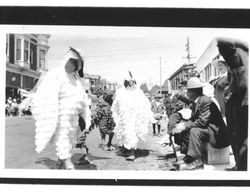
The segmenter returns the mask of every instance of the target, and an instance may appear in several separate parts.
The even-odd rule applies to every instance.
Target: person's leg
[[[154,123],[152,124],[153,128],[153,135],[157,134],[156,133],[156,123]]]
[[[239,114],[237,118],[238,122],[237,131],[237,133],[239,137],[238,145],[239,149],[238,167],[238,170],[242,171],[246,171],[247,169],[247,159],[248,141],[248,107],[246,106],[242,106],[244,107],[239,107],[239,110],[237,111]]]
[[[189,143],[188,147],[188,151],[187,155],[192,157],[193,158],[197,159],[201,159],[202,153],[202,143],[204,142],[208,142],[209,138],[208,130],[206,129],[196,128],[192,128],[190,131]]]
[[[103,130],[99,128],[101,139],[102,143],[104,143],[106,139],[106,135],[103,131]]]
[[[112,131],[109,135],[109,139],[107,145],[108,150],[110,151],[114,149],[114,147],[112,145],[112,141],[114,134]]]
[[[184,131],[179,134],[175,134],[175,138],[178,138],[175,140],[179,141],[176,143],[179,143],[180,147],[180,149],[181,153],[186,155],[188,151],[189,143],[190,134],[189,131]]]
[[[130,155],[126,158],[127,159],[125,160],[134,161],[136,157],[135,153],[135,149],[133,147],[130,151]]]
[[[160,134],[161,127],[160,123],[157,123],[158,130],[158,134]]]
[[[70,142],[71,142],[71,134],[68,128],[63,127],[58,130],[57,129],[56,145],[56,149],[57,155],[59,159],[59,161],[62,161],[62,165],[63,163],[65,169],[74,169],[74,166],[71,161],[71,152],[72,146]]]

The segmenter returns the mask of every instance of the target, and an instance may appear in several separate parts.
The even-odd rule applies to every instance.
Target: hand
[[[185,124],[183,123],[179,123],[179,125],[178,123],[174,129],[173,129],[172,133],[176,134],[177,133],[181,133],[184,129],[185,131]]]

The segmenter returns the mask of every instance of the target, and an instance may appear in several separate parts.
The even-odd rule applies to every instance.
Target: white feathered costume
[[[69,73],[65,72],[65,65],[70,58],[78,58],[70,51],[69,51],[62,66],[49,71],[45,76],[36,89],[36,91],[33,95],[32,100],[32,113],[35,119],[36,133],[35,138],[36,150],[39,154],[44,149],[49,141],[55,142],[57,155],[61,160],[66,159],[71,157],[71,152],[72,146],[76,141],[77,136],[80,132],[79,125],[79,114],[85,119],[86,127],[90,126],[90,111],[86,101],[87,95],[85,91],[84,84],[77,72]]]
[[[127,88],[123,87],[117,90],[113,104],[111,109],[113,113],[114,120],[116,124],[115,129],[115,133],[117,137],[118,143],[128,149],[137,149],[140,141],[145,141],[151,125],[150,120],[152,113],[150,107],[150,103],[148,99],[144,94],[141,89],[140,89],[135,85]]]

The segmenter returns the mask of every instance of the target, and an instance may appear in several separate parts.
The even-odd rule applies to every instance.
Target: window
[[[45,68],[45,50],[39,50],[39,67],[44,68]]]
[[[33,64],[34,63],[33,50],[30,50],[30,63]]]
[[[212,69],[211,64],[210,64],[206,66],[205,69],[205,81],[208,82],[210,77],[211,77]]]
[[[6,56],[9,56],[8,49],[9,51],[9,36],[10,35],[6,34]]]
[[[21,60],[21,39],[17,39],[16,42],[16,60]]]
[[[27,62],[28,62],[29,46],[29,42],[25,40],[24,41],[24,61]]]

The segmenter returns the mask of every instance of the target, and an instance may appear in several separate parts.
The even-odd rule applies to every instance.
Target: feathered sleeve
[[[111,110],[113,114],[113,118],[115,123],[118,123],[118,121],[120,109],[119,103],[120,99],[119,99],[121,94],[119,93],[122,93],[118,90],[116,94],[116,96],[112,104],[111,109]]]
[[[38,87],[34,95],[33,96],[32,113],[35,120],[36,131],[35,138],[36,150],[39,154],[42,151],[50,140],[55,131],[57,124],[59,107],[58,104],[59,93],[61,85],[59,78],[55,75],[53,71],[46,75]]]
[[[88,130],[91,125],[91,100],[88,99],[88,94],[85,92],[84,92],[83,95],[83,99],[81,99],[82,104],[80,113],[79,117],[80,116],[84,119],[85,123],[86,127],[85,125],[86,130],[87,128]],[[79,78],[82,88],[82,90],[85,91],[85,89],[84,83],[82,79]]]

